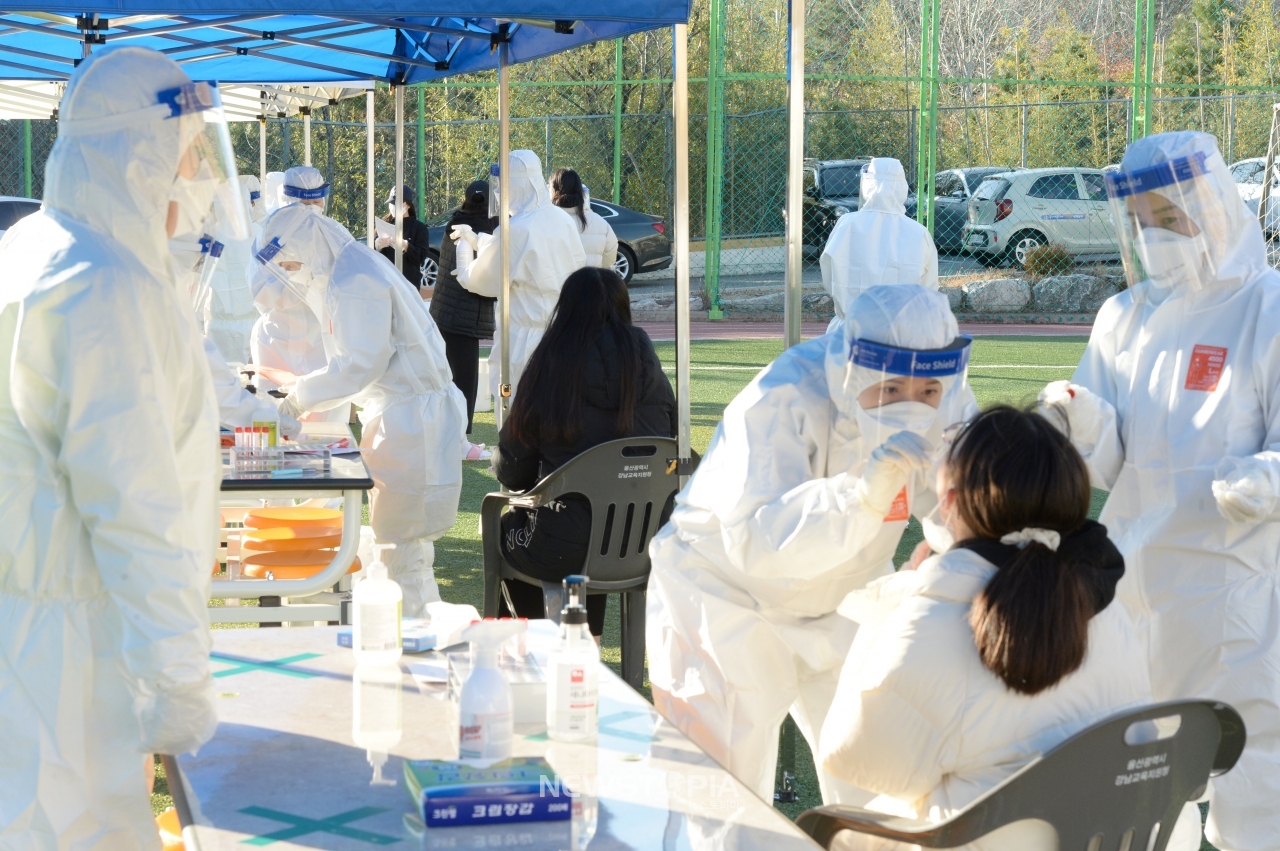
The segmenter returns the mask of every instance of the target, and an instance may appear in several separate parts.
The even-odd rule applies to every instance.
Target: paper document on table
[[[395,234],[395,226],[394,222],[389,222],[382,219],[376,219],[376,232],[379,237],[393,238]]]
[[[411,661],[408,665],[409,671],[415,681],[421,684],[447,684],[449,680],[448,658],[442,654],[433,654],[425,657],[426,661]]]

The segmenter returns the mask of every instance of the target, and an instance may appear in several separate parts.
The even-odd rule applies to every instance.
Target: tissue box
[[[403,652],[410,653],[418,653],[433,649],[437,644],[437,634],[432,622],[423,619],[407,618],[402,620],[401,631]],[[353,646],[352,627],[343,627],[338,630],[337,642],[339,646],[349,648]]]
[[[450,646],[460,641],[460,632],[480,617],[474,606],[436,602],[427,604],[427,619],[407,618],[402,620],[401,630],[403,651],[407,653],[420,653],[439,647]],[[353,643],[351,626],[339,628],[337,639],[338,646],[350,648]]]
[[[513,720],[516,725],[546,725],[547,688],[546,676],[531,652],[520,659],[504,653],[500,656],[499,667],[511,686],[513,703]],[[447,653],[452,694],[460,695],[462,686],[470,675],[471,657],[468,648]]]
[[[573,799],[569,790],[560,783],[553,768],[542,758],[512,758],[483,769],[457,762],[432,760],[404,762],[406,788],[427,827],[485,825],[524,822],[568,821],[572,816]]]

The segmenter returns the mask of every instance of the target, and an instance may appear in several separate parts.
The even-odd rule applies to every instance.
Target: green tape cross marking
[[[342,813],[323,819],[314,819],[290,814],[270,809],[254,806],[238,810],[242,813],[293,825],[274,832],[244,840],[240,843],[258,846],[270,845],[278,841],[287,840],[314,833],[326,833],[375,845],[388,845],[400,842],[399,838],[344,826],[349,823],[387,811],[383,808],[366,807]]]
[[[211,655],[211,660],[235,666],[213,673],[214,678],[230,676],[255,671],[265,671],[300,678],[312,678],[320,675],[311,672],[290,670],[284,666],[318,657],[324,654],[306,653],[276,660],[261,662],[251,662],[227,657],[220,654],[215,653]]]

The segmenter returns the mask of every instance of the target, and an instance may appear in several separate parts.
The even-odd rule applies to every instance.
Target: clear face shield
[[[497,218],[500,214],[500,199],[499,195],[500,185],[500,170],[499,165],[495,163],[490,165],[489,174],[489,218]]]
[[[1197,289],[1216,278],[1215,246],[1225,246],[1230,240],[1227,210],[1210,174],[1206,154],[1198,153],[1134,171],[1109,174],[1105,177],[1112,218],[1118,233],[1122,258],[1130,287],[1149,279],[1153,286],[1162,288],[1183,287]]]
[[[163,119],[178,121],[181,152],[171,194],[166,226],[170,238],[198,235],[208,230],[208,219],[216,213],[218,230],[235,239],[247,239],[249,231],[228,127],[216,84],[197,82],[158,92],[158,111],[167,111]]]
[[[310,264],[303,261],[291,258],[292,252],[286,250],[286,245],[278,236],[273,238],[255,254],[255,259],[265,270],[279,281],[297,298],[308,305],[323,324],[325,320],[325,287],[318,286]]]
[[[872,447],[880,445],[897,432],[908,431],[928,437],[955,399],[967,389],[967,370],[972,338],[962,335],[942,349],[924,350],[904,349],[855,338],[849,358],[858,395],[855,410],[863,438]]]

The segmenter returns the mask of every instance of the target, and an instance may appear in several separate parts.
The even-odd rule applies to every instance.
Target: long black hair
[[[643,363],[642,351],[632,328],[629,295],[621,277],[612,270],[589,267],[576,270],[566,279],[547,330],[523,372],[504,430],[525,445],[537,445],[540,441],[561,445],[571,445],[581,437],[581,402],[584,392],[584,370],[588,355],[602,329],[608,333],[614,345],[620,370],[619,405],[616,427],[618,437],[626,436],[632,428]]]
[[[585,190],[579,175],[572,169],[560,168],[552,176],[552,201],[557,206],[572,211],[576,210],[577,215],[581,221],[580,228],[585,228],[587,221],[585,214]]]
[[[960,517],[978,539],[994,543],[1009,534],[1031,527],[1059,532],[1062,539],[1056,551],[1035,540],[1015,550],[974,601],[969,618],[983,664],[1015,691],[1030,696],[1050,687],[1082,665],[1087,648],[1088,622],[1110,599],[1100,600],[1095,592],[1094,561],[1104,548],[1114,549],[1101,526],[1089,524],[1100,536],[1076,534],[1088,525],[1091,491],[1086,464],[1069,440],[1039,414],[998,405],[977,416],[965,427],[949,452],[947,470]]]

